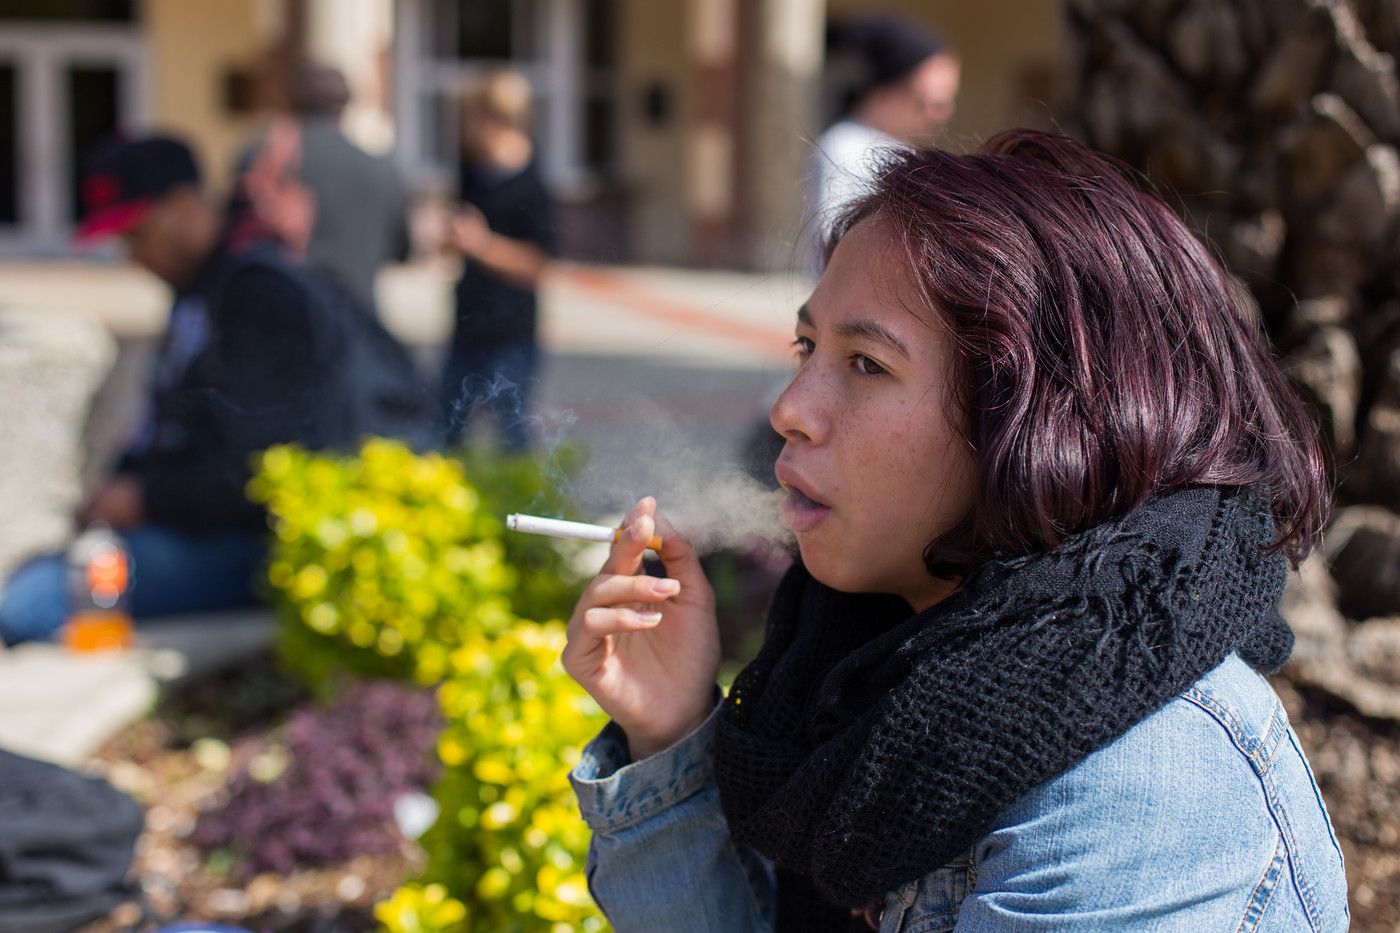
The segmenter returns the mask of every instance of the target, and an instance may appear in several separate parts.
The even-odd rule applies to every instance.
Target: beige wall
[[[634,260],[645,263],[676,263],[686,261],[690,249],[692,228],[686,198],[687,142],[692,115],[689,87],[692,65],[686,37],[687,3],[628,0],[620,6],[621,48],[620,102],[623,180],[630,197],[630,247]],[[650,125],[643,115],[644,96],[652,83],[664,89],[670,100],[669,118],[659,126]]]
[[[689,40],[689,0],[622,0],[620,7],[620,132],[624,186],[630,195],[630,251],[634,260],[646,263],[692,263],[694,224],[687,196],[692,157],[695,64]],[[150,113],[155,127],[183,134],[195,144],[211,183],[224,186],[235,155],[258,125],[257,116],[229,114],[223,100],[225,76],[233,69],[254,69],[274,38],[276,0],[144,0],[143,15],[149,60]],[[999,129],[1016,125],[1048,125],[1047,109],[1034,104],[1029,97],[1046,96],[1060,65],[1060,0],[884,0],[880,6],[920,18],[942,29],[962,53],[964,70],[958,111],[944,145],[967,148]],[[755,199],[744,234],[754,267],[781,265],[783,246],[798,226],[797,196],[782,190],[782,174],[798,172],[796,157],[781,143],[778,132],[814,135],[820,128],[802,114],[803,91],[797,84],[781,87],[782,74],[774,72],[744,95],[748,106],[778,103],[780,120],[745,114],[750,130],[745,157],[782,165],[754,172],[748,196]],[[670,113],[663,125],[652,126],[643,115],[644,94],[654,82],[669,95]],[[822,1],[767,3],[820,21]],[[832,17],[872,8],[866,0],[824,0]]]
[[[1049,127],[1047,109],[1037,105],[1027,95],[1042,96],[1061,66],[1061,0],[888,0],[880,8],[913,16],[939,28],[960,52],[963,64],[962,83],[957,114],[948,129],[947,145],[951,148],[970,147],[998,130],[1016,126]],[[828,0],[829,17],[834,18],[872,8],[865,0]]]
[[[804,259],[802,229],[809,193],[808,167],[811,157],[811,144],[821,133],[818,93],[823,63],[824,0],[766,0],[754,28],[752,41],[757,53],[749,67],[745,100],[751,106],[741,117],[744,123],[746,169],[740,196],[743,200],[741,235],[746,268],[780,271],[800,267]]]
[[[621,131],[625,183],[632,194],[631,241],[633,258],[639,262],[687,264],[695,261],[692,251],[693,218],[686,197],[693,123],[693,57],[687,38],[689,1],[626,0],[622,7]],[[959,50],[963,60],[963,79],[958,111],[942,144],[952,148],[971,148],[995,131],[1014,126],[1050,127],[1048,100],[1061,65],[1060,0],[885,0],[879,8],[908,15],[939,27]],[[781,113],[745,113],[750,133],[745,156],[763,163],[751,164],[749,229],[741,231],[751,268],[779,268],[791,260],[793,234],[800,226],[800,173],[806,138],[814,138],[821,128],[797,83],[781,89],[782,69],[770,64],[768,73],[743,95],[746,107],[777,104]],[[671,93],[671,117],[663,127],[651,128],[641,116],[643,94],[651,81],[658,81]],[[789,17],[811,17],[813,31],[822,29],[822,1],[767,0],[764,5]],[[825,0],[826,15],[833,18],[873,8],[867,0]],[[803,68],[788,67],[789,81],[799,78]],[[782,132],[794,136],[792,147],[777,138]],[[760,35],[759,42],[766,46],[780,37]],[[816,101],[815,75],[809,100]]]
[[[696,173],[707,167],[697,163],[699,139],[695,100],[698,63],[694,32],[696,0],[657,3],[652,0],[628,0],[622,10],[621,101],[624,179],[632,197],[630,241],[635,262],[691,265],[699,260],[696,240]],[[821,132],[815,116],[815,81],[820,65],[823,0],[734,0],[758,5],[752,40],[764,64],[750,67],[740,97],[742,137],[730,140],[747,164],[736,195],[743,199],[733,234],[742,266],[772,269],[790,264],[802,212],[801,177],[809,140]],[[670,94],[671,113],[664,125],[651,126],[642,113],[647,87],[655,82]]]
[[[236,153],[247,141],[257,122],[253,117],[228,114],[223,101],[225,75],[233,68],[250,69],[256,65],[268,39],[267,5],[256,0],[144,0],[143,15],[149,60],[149,81],[153,128],[180,134],[195,147],[207,180],[219,189],[225,185]]]

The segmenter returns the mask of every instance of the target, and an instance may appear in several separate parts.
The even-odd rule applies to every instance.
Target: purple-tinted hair
[[[1307,554],[1324,525],[1330,498],[1325,462],[1315,426],[1274,360],[1239,291],[1219,262],[1135,172],[1066,137],[1027,131],[998,134],[972,156],[922,148],[891,154],[869,194],[851,206],[834,228],[827,252],[855,225],[869,219],[888,225],[903,246],[928,309],[947,327],[955,346],[955,398],[964,414],[960,427],[975,454],[977,486],[972,509],[959,526],[932,542],[924,556],[931,572],[944,576],[966,571],[999,550],[1020,553],[1054,546],[1066,536],[1125,513],[1148,497],[1190,485],[1261,486],[1272,501],[1280,548],[1295,561]]]

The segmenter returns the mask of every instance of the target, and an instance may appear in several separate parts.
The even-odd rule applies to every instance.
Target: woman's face
[[[953,426],[951,342],[929,312],[912,313],[920,304],[913,279],[895,239],[879,221],[864,221],[842,238],[811,298],[799,312],[796,330],[800,369],[769,412],[772,425],[786,440],[775,475],[789,492],[779,508],[783,525],[796,534],[804,563],[816,579],[840,591],[896,594],[920,611],[947,595],[954,584],[930,577],[921,557],[927,544],[962,518],[971,504],[973,457]]]

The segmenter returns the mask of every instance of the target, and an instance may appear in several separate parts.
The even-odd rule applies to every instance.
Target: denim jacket
[[[1349,922],[1342,857],[1314,779],[1280,702],[1265,680],[1234,655],[1179,697],[1067,772],[1044,783],[1003,812],[964,856],[887,894],[879,927],[880,933],[989,933],[993,931],[1256,931],[1260,933],[1329,933],[1346,930]],[[595,900],[619,933],[743,933],[773,929],[772,873],[765,860],[730,840],[711,764],[714,715],[704,726],[661,754],[630,764],[621,731],[611,725],[587,747],[571,778],[593,837],[586,874]]]

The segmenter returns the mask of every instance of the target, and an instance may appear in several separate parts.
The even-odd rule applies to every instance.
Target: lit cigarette
[[[520,514],[511,514],[506,517],[507,528],[515,531],[596,542],[611,543],[619,539],[622,534],[622,530],[602,525],[560,520]],[[647,546],[658,553],[662,546],[662,537],[654,534]]]

